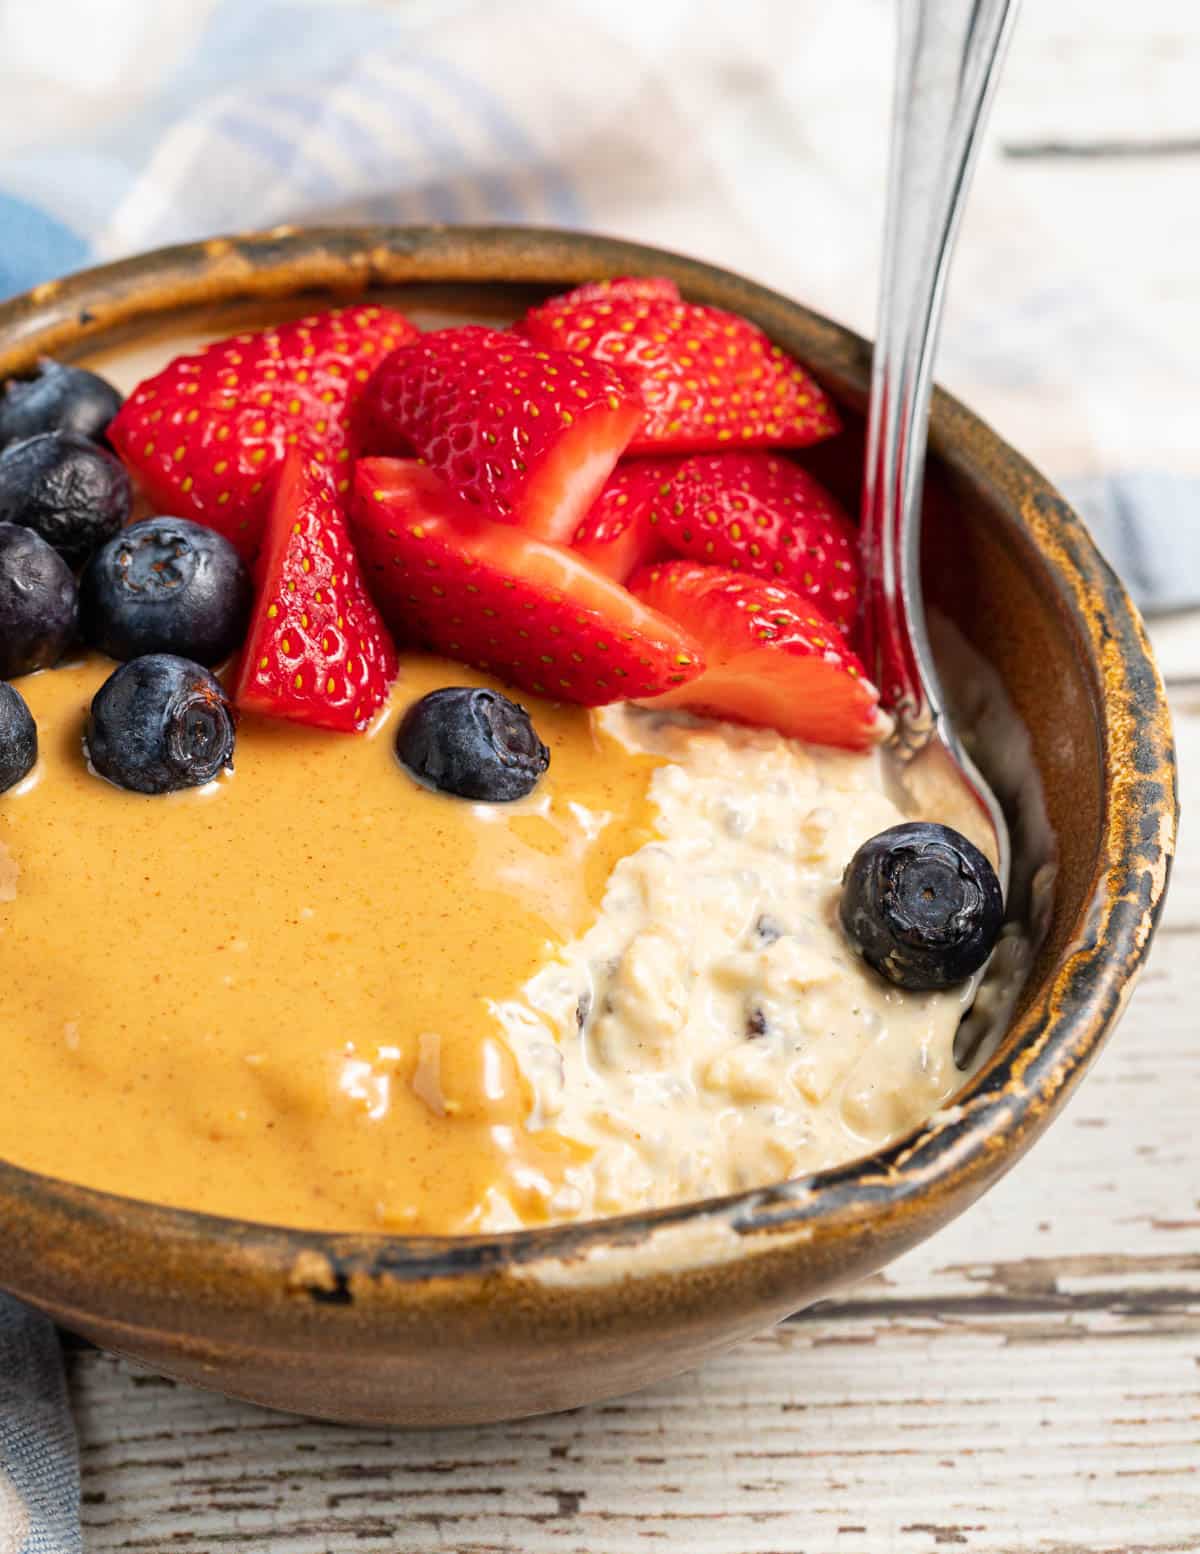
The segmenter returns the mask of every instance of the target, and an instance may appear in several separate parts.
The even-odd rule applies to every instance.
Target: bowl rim
[[[115,1246],[130,1234],[168,1246],[174,1270],[195,1269],[199,1297],[228,1303],[231,1275],[292,1279],[298,1266],[317,1269],[309,1289],[316,1299],[348,1303],[351,1279],[403,1289],[431,1280],[483,1279],[507,1267],[573,1262],[598,1249],[644,1245],[661,1232],[719,1221],[751,1245],[783,1235],[861,1229],[865,1220],[936,1198],[963,1207],[1031,1142],[1082,1075],[1121,1011],[1143,962],[1161,909],[1174,848],[1177,806],[1171,726],[1164,692],[1138,613],[1077,517],[1045,478],[965,407],[939,389],[932,405],[931,448],[951,469],[1005,471],[1005,484],[992,498],[1011,508],[1040,551],[1102,688],[1096,709],[1106,768],[1098,863],[1075,932],[1010,1033],[1012,1050],[989,1059],[953,1105],[883,1150],[784,1184],[652,1211],[496,1234],[433,1237],[291,1229],[160,1205],[71,1183],[0,1161],[0,1223],[46,1218],[63,1259],[81,1268],[80,1246]],[[667,274],[691,297],[747,314],[777,339],[802,324],[808,363],[832,385],[866,382],[871,346],[850,330],[733,272],[664,250],[589,233],[526,227],[306,226],[215,238],[163,248],[75,273],[0,304],[0,380],[66,344],[74,349],[120,324],[209,304],[420,283],[559,287],[636,271]]]

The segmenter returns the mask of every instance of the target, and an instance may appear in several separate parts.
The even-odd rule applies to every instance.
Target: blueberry
[[[14,524],[0,524],[0,679],[9,679],[54,665],[75,639],[78,611],[75,579],[63,558],[32,530]]]
[[[895,826],[868,840],[859,848],[845,870],[839,909],[842,926],[851,944],[876,971],[897,986],[913,991],[944,988],[967,979],[985,963],[1003,924],[1003,895],[992,865],[972,843],[955,830],[936,823],[915,822]]]
[[[84,639],[114,659],[125,660],[152,652],[173,652],[209,666],[219,663],[239,645],[245,633],[254,591],[248,570],[229,541],[209,528],[185,519],[158,516],[130,525],[98,549],[85,569],[80,580],[80,623]]]
[[[115,785],[143,793],[157,794],[205,784],[230,765],[234,746],[234,716],[221,683],[202,665],[169,654],[151,654],[124,663],[107,679],[93,699],[86,729],[86,751],[96,771]]]
[[[0,681],[0,793],[7,791],[31,771],[37,760],[38,746],[36,724],[21,694],[11,685]]]
[[[76,567],[128,520],[132,505],[131,483],[124,467],[114,455],[74,432],[51,432],[12,443],[0,452],[0,522],[19,523],[36,531],[72,565]]]
[[[69,431],[91,439],[100,439],[122,405],[122,397],[113,385],[95,373],[44,358],[38,361],[35,373],[31,378],[9,380],[0,394],[0,448],[14,441],[53,431]]]
[[[511,802],[529,794],[549,765],[550,751],[541,743],[524,708],[493,690],[452,686],[428,694],[407,710],[396,734],[396,752],[400,761],[419,782],[435,790],[470,799],[494,802]]]

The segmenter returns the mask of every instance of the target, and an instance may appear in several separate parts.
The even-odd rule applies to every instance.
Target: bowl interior
[[[1015,904],[1027,918],[1034,904],[1030,885],[1053,858],[1058,870],[1051,908],[1007,1036],[965,1088],[958,1106],[876,1156],[772,1194],[746,1195],[738,1231],[802,1217],[846,1222],[880,1195],[910,1201],[932,1187],[961,1204],[1001,1168],[986,1141],[1003,1123],[990,1098],[1020,1094],[1021,1117],[1036,1132],[1102,1039],[1143,951],[1160,902],[1174,827],[1169,731],[1159,686],[1136,617],[1069,510],[1029,466],[964,409],[939,393],[934,402],[927,494],[926,586],[931,608],[946,625],[942,663],[952,700],[974,732],[978,763],[1009,808],[1017,863]],[[39,352],[110,368],[145,347],[227,333],[266,318],[292,316],[372,291],[427,322],[508,321],[533,300],[582,280],[637,270],[672,274],[688,296],[744,313],[810,366],[846,412],[846,433],[803,457],[853,511],[857,504],[870,347],[837,326],[736,276],[682,258],[600,239],[513,229],[335,230],[224,240],[154,255],[36,292],[0,311],[0,377],[27,366]],[[716,1207],[703,1205],[589,1227],[519,1233],[479,1243],[479,1259],[501,1243],[517,1258],[619,1236]],[[1146,862],[1155,871],[1141,901],[1145,926],[1121,919],[1105,960],[1073,955],[1080,946],[1095,946],[1097,915],[1113,910],[1119,873]],[[1140,850],[1135,821],[1113,810],[1113,764],[1141,763],[1156,833]],[[379,1237],[356,1240],[374,1267],[428,1269],[432,1246]],[[988,706],[977,669],[982,661],[1003,685],[1002,706]],[[158,1217],[190,1240],[208,1235],[198,1216]],[[1144,717],[1135,739],[1128,716],[1133,704]],[[1118,642],[1104,663],[1102,643]]]

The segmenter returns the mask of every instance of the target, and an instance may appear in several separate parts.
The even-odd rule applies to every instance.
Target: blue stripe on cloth
[[[89,245],[80,235],[46,212],[0,189],[0,299],[20,292],[40,282],[80,267],[89,256]]]
[[[401,160],[387,137],[376,137],[348,115],[334,112],[321,100],[319,90],[263,93],[255,102],[224,108],[211,125],[271,165],[296,188],[306,203],[367,196],[370,185],[394,187],[400,196],[418,192],[425,205],[425,218],[448,223],[464,219],[465,211],[456,185],[464,181],[467,165],[462,147],[419,100],[375,82],[355,78],[351,84],[357,99],[378,98],[386,108],[395,142],[407,134],[427,151],[429,167],[440,170],[414,192],[415,168]],[[305,136],[314,136],[318,142],[343,146],[354,162],[354,183],[340,181],[322,161],[316,151],[306,153]],[[273,110],[287,125],[270,122],[262,110]]]
[[[461,146],[455,140],[452,164],[460,183],[470,182],[476,186],[488,213],[496,219],[520,219],[521,207],[509,178],[489,161],[474,166]],[[392,56],[386,63],[403,74],[408,71],[413,77],[413,91],[404,93],[402,86],[390,89],[387,83],[377,80],[358,83],[361,88],[374,89],[377,98],[382,99],[391,91],[393,99],[402,92],[411,117],[416,115],[422,83],[437,78],[436,63],[430,56],[416,54],[406,49],[404,57]],[[427,111],[420,114],[418,122],[427,148],[435,157],[441,149],[431,131],[434,121]],[[438,217],[439,220],[461,219],[461,210],[458,218]]]
[[[305,199],[326,200],[341,193],[341,185],[314,158],[305,158],[301,145],[256,114],[253,104],[247,104],[221,109],[210,121],[206,128],[235,142],[239,150],[245,150],[267,164],[298,188]]]
[[[353,90],[361,97],[371,97],[400,119],[428,154],[430,164],[439,171],[425,186],[424,193],[435,221],[448,223],[463,220],[464,211],[462,199],[454,185],[463,181],[470,168],[462,146],[450,130],[435,117],[417,96],[405,93],[379,80],[367,77],[356,77]]]
[[[272,89],[260,95],[259,103],[315,133],[323,143],[335,147],[353,164],[359,187],[313,214],[323,221],[424,222],[431,219],[431,201],[411,158],[400,144],[403,137],[389,124],[385,134],[376,134],[350,112],[341,110],[322,98],[320,86],[306,90]],[[357,80],[348,76],[335,83],[341,92],[351,92],[356,100],[361,96]],[[366,192],[377,189],[389,191],[378,195]]]
[[[1200,477],[1149,471],[1136,471],[1110,476],[1062,480],[1063,491],[1079,511],[1104,553],[1124,580],[1138,606],[1149,615],[1200,607]]]
[[[489,213],[500,220],[550,220],[566,225],[582,225],[586,212],[566,172],[538,149],[486,82],[460,73],[445,57],[420,45],[431,18],[355,4],[339,5],[335,27],[327,6],[302,0],[225,0],[213,12],[196,49],[165,87],[161,98],[173,103],[194,102],[216,91],[226,93],[244,83],[260,101],[273,87],[310,88],[316,96],[322,87],[346,82],[359,91],[369,83],[363,66],[376,56],[397,68],[411,67],[416,80],[436,81],[480,123],[499,155],[485,165],[472,167],[460,150],[456,161],[449,161],[456,142],[413,93],[405,96],[413,134],[436,156],[441,154],[461,176],[469,172]],[[433,219],[444,221],[463,219],[458,197],[439,180],[423,188]],[[515,163],[536,181],[546,200],[546,211],[530,211],[499,162]],[[387,175],[396,179],[395,196],[413,192],[393,160]],[[372,205],[387,204],[389,195],[381,189],[366,194]],[[444,7],[434,19],[443,29],[448,19]]]
[[[505,159],[536,173],[545,190],[551,216],[559,223],[570,226],[583,225],[585,212],[577,193],[561,168],[546,160],[529,139],[517,120],[507,113],[500,101],[484,83],[474,78],[465,78],[442,56],[425,52],[410,56],[410,62],[432,79],[437,79],[474,108]],[[509,218],[502,197],[497,203],[497,214]],[[510,201],[515,214],[518,202]]]
[[[128,116],[98,125],[88,145],[27,153],[0,168],[0,292],[8,293],[84,264],[110,230],[113,214],[145,177],[159,147],[181,125],[192,130],[192,140],[131,230],[142,247],[254,222],[243,191],[278,182],[268,220],[341,219],[550,221],[570,226],[584,223],[587,214],[566,170],[522,127],[518,102],[505,100],[510,83],[479,80],[430,45],[445,32],[445,9],[388,10],[346,2],[335,11],[309,0],[217,0],[194,49]],[[379,128],[354,112],[355,97],[369,98]],[[335,105],[322,100],[332,88],[351,94]]]
[[[82,1543],[79,1518],[80,1488],[77,1447],[68,1407],[60,1352],[52,1323],[0,1294],[0,1547],[12,1547],[20,1554],[81,1554]],[[10,1529],[18,1535],[14,1543],[5,1542]]]
[[[368,183],[375,183],[387,178],[404,182],[412,177],[411,165],[404,157],[391,136],[383,140],[352,115],[322,98],[320,86],[307,91],[280,89],[267,90],[260,99],[264,107],[290,114],[297,123],[317,127],[325,138],[331,140],[354,162],[356,170]]]
[[[245,85],[255,88],[309,82],[320,84],[357,66],[363,58],[395,41],[404,28],[404,10],[344,2],[336,7],[304,0],[224,0],[212,10],[196,46],[164,85],[160,99],[180,105]]]

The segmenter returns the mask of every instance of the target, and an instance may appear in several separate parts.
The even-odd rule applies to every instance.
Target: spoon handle
[[[1016,0],[898,0],[899,23],[887,205],[877,333],[873,362],[862,508],[862,541],[866,567],[864,634],[867,664],[896,720],[899,744],[911,751],[925,744],[941,716],[940,690],[928,643],[920,586],[920,504],[932,370],[951,254],[986,116],[1016,9]]]

